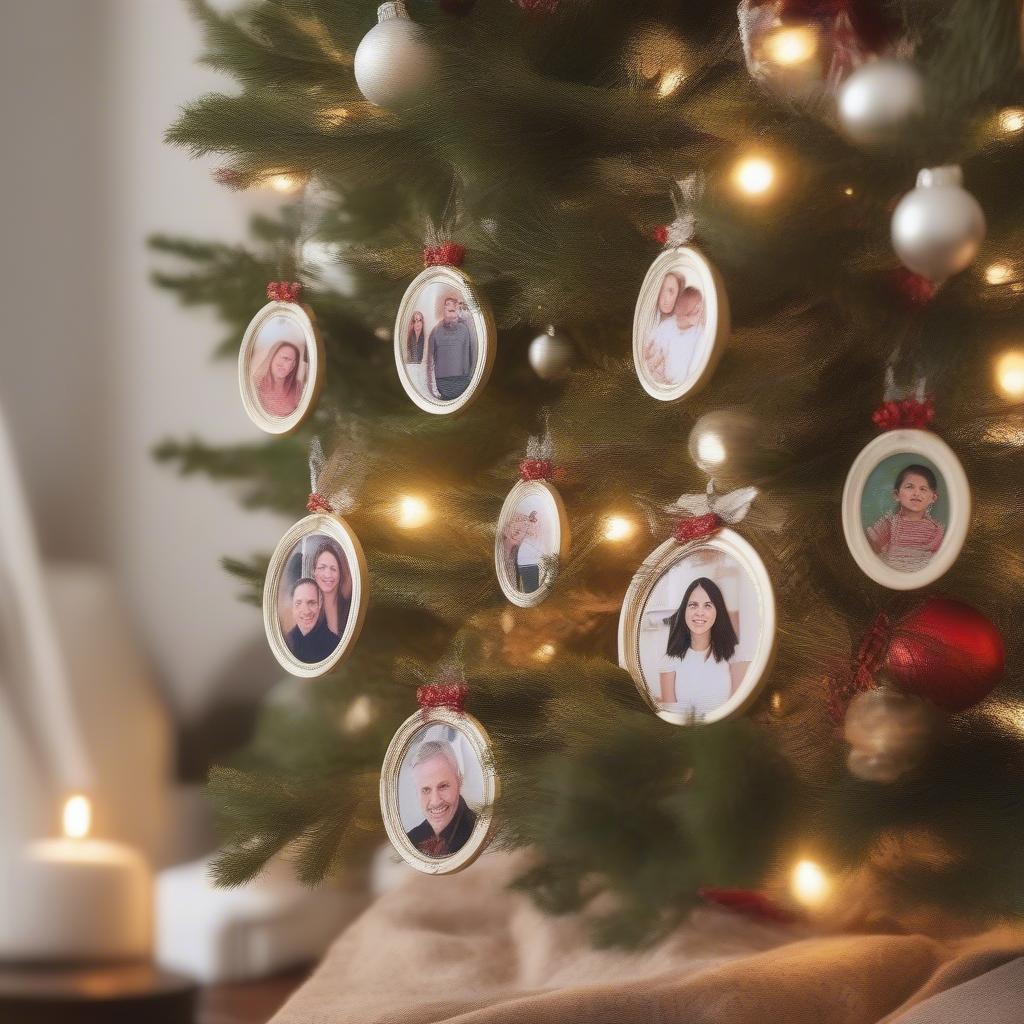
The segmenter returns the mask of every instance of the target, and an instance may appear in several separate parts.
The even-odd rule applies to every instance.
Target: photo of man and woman
[[[912,573],[925,568],[943,545],[950,514],[948,491],[940,471],[932,461],[922,455],[913,452],[894,454],[881,460],[868,476],[861,498],[861,523],[871,548],[886,565],[901,572]]]
[[[400,348],[401,366],[407,382],[421,397],[439,403],[455,401],[461,397],[472,382],[480,356],[479,343],[468,299],[461,289],[448,281],[430,281],[423,284],[414,295],[406,322],[400,326]]]
[[[279,313],[268,318],[260,327],[253,340],[249,357],[251,394],[267,417],[284,419],[293,415],[299,407],[309,380],[309,361],[306,337],[302,324],[286,314]]]
[[[641,671],[650,696],[660,710],[685,716],[699,722],[742,690],[757,683],[747,678],[749,666],[757,651],[762,626],[758,594],[753,579],[738,560],[731,555],[713,548],[697,548],[663,573],[648,596],[641,615],[638,642]]]
[[[351,569],[338,543],[324,534],[313,533],[301,538],[290,550],[280,580],[278,591],[278,615],[281,632],[291,654],[302,664],[316,664],[332,656],[345,632],[350,616],[353,587]]]
[[[398,806],[402,827],[410,844],[420,853],[432,858],[446,858],[462,850],[471,838],[477,823],[484,793],[483,769],[471,742],[458,728],[444,723],[428,723],[415,734],[404,756],[398,775]]]
[[[499,542],[505,585],[524,595],[535,594],[551,584],[551,570],[560,551],[560,523],[558,511],[547,491],[536,491],[525,494],[516,501],[509,512],[503,514],[499,530]]]

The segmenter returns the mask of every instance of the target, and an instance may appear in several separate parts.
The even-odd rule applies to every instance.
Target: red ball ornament
[[[893,629],[884,666],[897,686],[905,691],[927,699],[939,706],[954,711],[963,710],[981,701],[1001,681],[1005,666],[1005,651],[1002,636],[994,624],[974,608],[956,600],[933,598],[926,601],[900,621]]]

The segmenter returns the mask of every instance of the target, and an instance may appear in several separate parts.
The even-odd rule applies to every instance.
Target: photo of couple
[[[409,385],[422,397],[437,402],[451,402],[460,399],[472,382],[479,358],[479,345],[473,318],[466,297],[451,283],[437,281],[423,285],[413,297],[412,310],[401,330],[401,353],[402,367]]]
[[[652,265],[643,283],[634,318],[634,362],[642,384],[648,393],[661,400],[675,400],[693,389],[704,376],[713,357],[717,338],[727,319],[724,309],[724,294],[719,296],[714,276],[709,264],[693,249],[680,249],[665,253]]]
[[[869,475],[861,499],[861,523],[873,551],[889,567],[903,573],[913,573],[927,567],[943,544],[949,519],[949,503],[948,492],[941,473],[932,461],[917,453],[899,453],[883,459]]]
[[[657,708],[700,722],[724,705],[744,688],[757,682],[748,678],[750,665],[758,648],[762,626],[756,585],[739,561],[723,551],[699,547],[675,563],[659,578],[646,601],[640,620],[639,653],[644,682]]]
[[[262,408],[269,416],[290,417],[298,407],[308,375],[308,363],[305,343],[299,326],[286,316],[278,315],[267,320],[258,333],[253,347],[252,362],[253,366],[252,379],[253,390]]]
[[[301,538],[290,550],[280,579],[278,591],[278,615],[281,632],[289,651],[301,664],[316,664],[330,657],[336,650],[346,629],[350,615],[353,589],[352,574],[346,558],[335,541],[326,535],[314,533]]]
[[[478,821],[484,793],[482,766],[470,741],[454,726],[432,722],[416,732],[403,760],[398,777],[398,800],[402,828],[409,843],[420,853],[431,858],[447,858],[462,850],[472,837]]]

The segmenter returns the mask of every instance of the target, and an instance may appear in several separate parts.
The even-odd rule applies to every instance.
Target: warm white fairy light
[[[848,197],[853,197],[855,194],[855,189],[851,186],[846,186],[843,190],[843,194]]]
[[[667,98],[676,92],[685,79],[685,71],[681,68],[677,67],[666,70],[660,74],[658,82],[657,91],[660,98]]]
[[[373,722],[376,717],[376,710],[372,701],[366,694],[357,697],[347,708],[342,719],[342,729],[348,733],[359,733]]]
[[[1024,108],[1018,107],[1008,107],[999,112],[998,119],[998,124],[1000,129],[1007,133],[1017,133],[1024,129]]]
[[[426,524],[431,519],[431,513],[428,504],[421,498],[409,495],[405,495],[398,500],[397,523],[402,529],[416,529]]]
[[[697,455],[700,463],[712,466],[720,466],[726,459],[727,453],[723,442],[720,436],[712,431],[708,431],[701,434],[697,441]]]
[[[985,269],[984,274],[986,282],[991,285],[1000,285],[1008,283],[1013,276],[1013,268],[1008,263],[999,261],[991,264]]]
[[[995,374],[997,386],[1004,396],[1013,400],[1019,400],[1024,398],[1024,350],[1017,349],[1005,352],[997,360],[995,366]]]
[[[302,182],[300,178],[294,175],[284,173],[271,176],[268,180],[269,187],[275,191],[284,194],[292,194],[299,190],[302,186]]]
[[[774,165],[764,156],[748,156],[741,159],[734,167],[733,178],[738,188],[746,195],[752,197],[761,197],[770,190],[775,182],[776,172]]]
[[[603,536],[606,541],[617,542],[624,541],[634,534],[636,528],[633,521],[623,516],[617,515],[611,515],[605,520]]]
[[[539,661],[544,662],[548,662],[552,660],[556,653],[556,647],[553,643],[547,642],[538,647],[534,653],[534,658]]]
[[[779,27],[765,36],[761,47],[763,55],[768,61],[784,66],[792,66],[803,63],[814,57],[818,49],[818,34],[811,26],[795,25]]]
[[[813,861],[805,859],[798,862],[793,868],[790,878],[790,889],[795,899],[806,907],[812,908],[822,905],[826,900],[831,890],[831,883],[822,868]]]
[[[70,797],[66,802],[63,809],[63,832],[66,837],[78,839],[86,837],[90,831],[91,823],[91,804],[87,797],[79,793]]]

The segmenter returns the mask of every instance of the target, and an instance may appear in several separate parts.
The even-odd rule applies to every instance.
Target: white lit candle
[[[86,797],[74,796],[65,804],[63,837],[37,840],[28,844],[22,853],[0,868],[7,877],[0,878],[0,958],[23,961],[88,962],[138,959],[150,956],[152,947],[153,889],[150,868],[139,852],[121,843],[88,837],[90,810]]]

